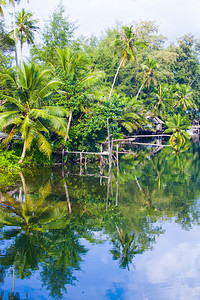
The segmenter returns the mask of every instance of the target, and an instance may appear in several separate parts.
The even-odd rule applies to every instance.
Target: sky
[[[192,33],[198,38],[200,38],[200,19],[199,15],[200,11],[200,0],[117,0],[62,0],[63,3],[66,10],[66,14],[71,22],[77,21],[78,26],[77,35],[82,34],[89,37],[90,35],[94,34],[98,36],[105,31],[106,28],[115,27],[116,21],[120,21],[124,25],[130,25],[133,21],[146,20],[154,20],[159,27],[161,35],[162,34],[168,38],[169,42],[176,41],[176,39],[181,37],[185,34]],[[16,6],[19,11],[22,7],[35,13],[34,16],[40,20],[40,28],[44,27],[44,22],[55,9],[60,1],[61,0],[29,0],[29,4],[26,0],[21,0],[21,4]],[[11,6],[5,9],[12,11]]]

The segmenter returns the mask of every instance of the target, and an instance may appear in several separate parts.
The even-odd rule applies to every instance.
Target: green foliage
[[[36,140],[40,151],[50,158],[51,154],[51,146],[46,137],[52,131],[62,136],[66,135],[66,120],[63,118],[67,116],[67,111],[61,107],[53,107],[46,105],[45,100],[51,94],[53,89],[60,85],[60,81],[53,79],[49,81],[49,77],[51,74],[51,70],[41,68],[36,65],[26,65],[24,64],[22,68],[17,69],[16,73],[6,72],[4,76],[6,86],[10,89],[11,95],[4,95],[5,103],[1,106],[0,115],[0,130],[7,130],[8,135],[4,142],[5,143],[12,139],[15,133],[20,133],[21,137],[24,142],[23,150],[20,162],[22,162],[25,156],[26,150],[30,148],[31,144],[34,139]]]
[[[171,67],[174,74],[176,83],[183,84],[190,86],[194,89],[194,98],[197,104],[198,102],[199,104],[199,72],[200,68],[199,63],[199,56],[200,42],[191,34],[190,34],[182,37],[183,38],[178,39],[178,44],[177,46],[171,45],[171,49],[175,52],[177,53],[177,60],[173,63]]]
[[[172,135],[170,139],[170,144],[176,149],[177,149],[181,147],[185,144],[186,138],[188,139],[189,137],[189,135],[185,130],[189,128],[189,124],[188,119],[186,116],[182,117],[180,116],[182,115],[178,114],[170,118],[166,122],[168,129],[164,131],[167,132],[172,132]]]
[[[5,187],[5,189],[10,185],[15,185],[15,183],[19,180],[19,176],[18,173],[20,170],[18,163],[19,157],[14,150],[12,151],[4,151],[0,150],[0,187],[4,189]]]
[[[69,46],[72,42],[74,37],[74,33],[77,28],[73,22],[69,22],[67,17],[65,15],[65,9],[61,1],[56,9],[53,13],[45,23],[45,26],[42,31],[42,36],[43,44],[38,45],[33,47],[31,51],[33,59],[40,62],[44,62],[48,64],[49,62],[53,63],[56,59],[56,48],[64,49],[64,48]]]
[[[99,148],[99,143],[107,138],[107,118],[109,119],[110,129],[113,138],[137,132],[139,128],[145,130],[147,123],[146,117],[158,117],[165,121],[178,114],[183,118],[189,110],[191,122],[195,116],[191,112],[194,108],[198,110],[199,88],[199,41],[192,35],[188,35],[178,40],[177,44],[165,45],[166,38],[159,33],[159,29],[156,23],[151,21],[144,21],[136,22],[128,26],[122,26],[118,23],[114,29],[108,29],[98,38],[94,36],[88,39],[81,36],[77,39],[74,38],[75,24],[71,23],[65,15],[65,9],[61,3],[49,18],[43,31],[43,45],[35,45],[32,49],[32,61],[34,65],[37,60],[41,66],[49,66],[43,83],[50,82],[46,89],[50,88],[50,93],[45,95],[44,100],[42,94],[36,99],[37,106],[32,114],[33,119],[27,119],[23,128],[20,124],[22,118],[14,114],[4,116],[12,122],[5,129],[9,134],[8,139],[12,137],[19,128],[23,139],[25,135],[25,128],[31,128],[33,120],[42,119],[42,127],[32,130],[39,133],[35,136],[38,142],[39,149],[50,156],[52,146],[56,149],[60,149],[65,146],[75,150],[94,150]],[[49,104],[58,108],[48,108],[48,113],[65,118],[65,135],[58,129],[49,128],[50,119],[44,121],[44,111]],[[9,86],[0,82],[2,87],[0,93],[6,95],[8,104],[8,97],[17,98],[12,92],[15,79],[15,71],[11,71]],[[33,136],[33,131],[26,140],[25,148],[30,148]],[[64,117],[59,109],[68,111]],[[58,79],[52,80],[51,70]],[[130,105],[132,99],[136,99],[137,103]],[[109,104],[107,99],[111,99],[112,94],[113,100]],[[7,108],[5,103],[1,110]],[[11,105],[16,108],[16,102]],[[61,132],[62,138],[57,137]],[[22,92],[18,90],[17,96]]]
[[[16,155],[15,151],[2,151],[1,149],[0,154],[0,172],[7,171],[14,171],[19,170],[18,161],[19,157],[20,156]]]
[[[53,49],[58,48],[63,48],[70,45],[70,43],[74,35],[74,32],[76,28],[75,24],[71,22],[69,22],[67,17],[65,17],[65,9],[62,3],[61,1],[56,9],[46,22],[42,35],[44,44],[49,48]]]
[[[125,112],[118,121],[119,121],[120,125],[124,128],[130,133],[144,127],[148,122],[145,116],[146,114],[145,109],[142,102],[143,101],[139,101],[134,98],[133,99],[126,102]]]
[[[118,120],[125,106],[124,102],[121,99],[113,97],[112,101],[105,100],[92,106],[85,115],[83,119],[79,119],[77,125],[72,127],[69,133],[70,138],[67,145],[71,148],[81,150],[99,150],[99,143],[106,140],[107,134],[107,118],[109,119],[110,133],[114,139],[122,137],[121,130],[119,126]]]

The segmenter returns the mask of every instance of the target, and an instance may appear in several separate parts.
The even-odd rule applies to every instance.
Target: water
[[[111,182],[108,177],[108,169],[104,170],[103,177],[100,177],[98,164],[80,170],[79,166],[68,166],[63,170],[59,168],[27,171],[19,173],[12,187],[9,179],[9,186],[1,185],[0,232],[0,292],[3,299],[143,299],[200,299],[200,218],[200,153],[198,144],[192,144],[177,151],[167,147],[154,154],[150,147],[133,149],[136,154],[121,156],[119,178],[115,168],[112,169]]]

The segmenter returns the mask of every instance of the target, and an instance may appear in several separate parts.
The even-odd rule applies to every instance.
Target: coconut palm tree
[[[128,233],[123,231],[123,229],[120,230],[116,224],[117,232],[117,239],[113,240],[113,243],[114,249],[110,251],[113,255],[113,259],[119,261],[119,266],[124,269],[126,268],[130,271],[129,266],[132,262],[133,258],[138,254],[144,253],[145,249],[145,245],[142,245],[138,239],[138,234],[134,233]]]
[[[147,59],[145,63],[141,65],[144,72],[142,83],[142,84],[136,96],[136,101],[143,87],[144,86],[146,85],[149,89],[150,84],[153,83],[155,87],[156,85],[157,87],[157,81],[155,77],[154,70],[156,70],[158,67],[158,63],[153,59]]]
[[[16,21],[16,31],[17,39],[20,43],[21,53],[21,66],[23,62],[23,57],[22,53],[23,49],[23,46],[25,42],[29,45],[34,43],[34,32],[38,30],[40,28],[36,26],[35,25],[40,21],[37,19],[33,19],[33,14],[30,12],[26,12],[23,7],[22,11],[17,14]]]
[[[16,3],[20,4],[19,3],[22,1],[20,0],[9,0],[9,4],[10,2],[13,7],[13,36],[15,44],[15,55],[16,67],[18,64],[17,48],[17,42],[16,27]]]
[[[9,95],[4,95],[5,103],[1,106],[0,115],[0,130],[5,130],[8,132],[8,136],[5,142],[12,138],[13,134],[20,133],[24,144],[22,154],[19,163],[22,163],[28,148],[29,149],[34,138],[37,141],[39,150],[44,153],[50,158],[51,152],[51,145],[47,140],[46,136],[52,131],[62,136],[66,136],[67,125],[65,117],[68,115],[67,110],[62,107],[57,107],[47,106],[45,101],[52,91],[60,85],[60,81],[55,79],[50,80],[49,77],[53,72],[49,69],[43,69],[35,64],[27,65],[23,64],[23,66],[18,68],[15,72],[8,72],[3,75],[5,84],[9,91]]]
[[[183,107],[184,110],[186,110],[190,108],[194,108],[196,107],[194,102],[193,101],[192,94],[193,94],[190,86],[187,86],[184,84],[181,85],[177,84],[176,83],[174,96],[176,100],[175,101],[174,108]]]
[[[171,145],[175,148],[177,147],[179,148],[183,146],[185,144],[186,138],[189,138],[189,134],[185,130],[189,128],[189,123],[187,117],[185,116],[183,117],[180,114],[174,115],[167,120],[166,123],[167,127],[169,127],[165,130],[166,134],[168,132],[172,132],[172,136],[170,137],[170,141]]]
[[[132,61],[136,60],[136,52],[138,47],[146,47],[144,43],[136,41],[135,33],[133,31],[133,26],[131,25],[130,27],[126,26],[122,26],[122,31],[116,37],[115,43],[116,49],[116,53],[120,52],[120,63],[117,69],[112,85],[109,95],[108,100],[110,100],[118,74],[121,67],[123,65],[128,61],[134,62]]]
[[[158,89],[158,91],[155,95],[155,97],[152,101],[151,109],[152,109],[153,114],[157,115],[155,116],[159,116],[163,118],[164,118],[166,113],[167,99],[169,95],[169,89],[167,85],[160,85]]]

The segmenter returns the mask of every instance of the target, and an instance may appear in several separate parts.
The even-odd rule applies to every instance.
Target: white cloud
[[[147,275],[149,282],[155,284],[167,282],[176,281],[176,278],[185,278],[189,279],[198,277],[197,268],[199,264],[200,243],[193,245],[196,247],[192,247],[186,243],[181,243],[176,248],[172,247],[170,251],[160,254],[155,260],[150,261],[147,267]],[[190,254],[188,257],[188,252]]]
[[[146,296],[151,292],[151,295],[159,295],[162,293],[162,300],[171,299],[200,299],[199,273],[200,267],[200,244],[199,235],[200,231],[199,227],[195,227],[190,231],[185,231],[181,229],[179,225],[172,223],[165,223],[165,234],[157,238],[157,244],[154,245],[154,250],[143,254],[135,260],[136,270],[136,274],[132,273],[129,278],[128,289],[129,291],[142,290]],[[136,279],[140,283],[140,287],[135,286]]]

